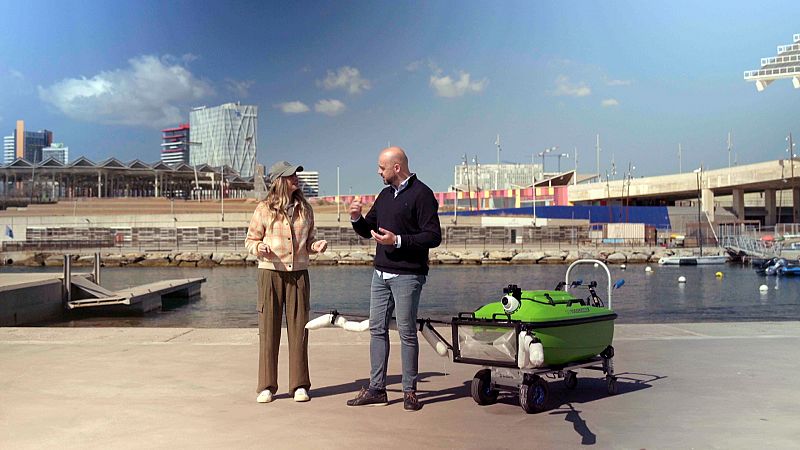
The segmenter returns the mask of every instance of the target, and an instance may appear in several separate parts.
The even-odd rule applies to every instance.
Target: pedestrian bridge
[[[710,220],[714,220],[714,196],[732,196],[732,211],[737,218],[744,221],[744,194],[752,192],[764,192],[766,215],[765,225],[775,225],[777,216],[776,192],[784,190],[792,190],[792,215],[794,223],[800,223],[799,210],[794,206],[800,204],[800,161],[775,160],[760,163],[741,165],[729,168],[706,170],[652,177],[631,178],[574,185],[569,186],[568,195],[571,204],[591,204],[599,202],[619,203],[626,202],[632,205],[673,205],[676,201],[696,199],[701,191],[701,207]]]

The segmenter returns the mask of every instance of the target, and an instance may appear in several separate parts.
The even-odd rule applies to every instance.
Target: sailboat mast
[[[702,181],[702,165],[697,175],[698,193],[698,231],[700,251],[700,256],[703,257],[703,241],[702,232],[701,211]]]

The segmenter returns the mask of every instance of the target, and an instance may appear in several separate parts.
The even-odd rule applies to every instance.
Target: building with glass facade
[[[7,165],[12,163],[16,158],[15,154],[14,135],[10,135],[8,136],[4,136],[3,141],[3,164]]]
[[[42,149],[42,161],[47,161],[50,157],[64,164],[69,164],[69,148],[62,143],[54,143],[50,146]]]
[[[175,128],[162,129],[161,161],[168,165],[173,166],[183,163],[190,163],[190,127],[188,123],[182,124]]]
[[[297,175],[301,185],[301,189],[305,197],[319,197],[319,172],[315,171],[303,171],[297,173]]]
[[[254,175],[256,158],[257,138],[257,105],[242,105],[237,102],[224,104],[216,107],[205,107],[194,108],[190,113],[190,125],[192,139],[190,143],[189,161],[191,165],[197,166],[203,164],[215,167],[226,165],[237,171],[241,177],[250,177]]]
[[[53,143],[53,132],[48,130],[32,131],[26,131],[24,121],[22,120],[17,120],[13,136],[14,140],[14,159],[21,158],[33,163],[37,163],[42,161],[42,152],[43,148],[48,147]]]

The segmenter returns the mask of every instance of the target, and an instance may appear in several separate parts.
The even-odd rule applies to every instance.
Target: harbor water
[[[610,266],[613,282],[624,279],[624,286],[612,292],[612,307],[619,314],[618,323],[722,322],[800,320],[800,278],[759,277],[751,268],[734,265],[675,267],[651,265],[652,272],[647,273],[644,265],[629,265],[625,271],[618,266]],[[112,290],[168,279],[206,276],[201,297],[168,305],[162,310],[140,315],[108,316],[95,311],[71,312],[62,321],[40,325],[89,327],[96,326],[232,328],[257,326],[256,303],[256,268],[103,268],[101,285]],[[459,312],[472,311],[486,303],[499,300],[506,285],[515,284],[524,289],[553,289],[565,276],[567,265],[485,265],[481,266],[432,266],[424,289],[419,311],[420,318],[448,319]],[[367,314],[372,267],[366,266],[317,266],[310,268],[312,317],[335,308],[344,314]],[[605,270],[582,264],[573,269],[570,280],[581,279],[585,284],[593,280],[598,282],[598,292],[605,301],[607,281]],[[59,268],[3,268],[2,273],[25,272],[58,272]],[[589,293],[585,290],[574,290],[575,295],[585,298]],[[761,284],[769,286],[766,292],[758,292]],[[685,283],[677,282],[680,276],[687,278]],[[722,278],[715,276],[715,272],[723,272]]]

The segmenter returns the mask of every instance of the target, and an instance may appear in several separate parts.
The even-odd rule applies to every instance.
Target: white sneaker
[[[297,402],[306,402],[310,400],[310,398],[305,388],[299,388],[295,390],[294,395],[294,401]]]
[[[269,389],[261,391],[257,397],[257,402],[260,403],[267,403],[271,402],[273,398],[272,397],[273,395]]]

